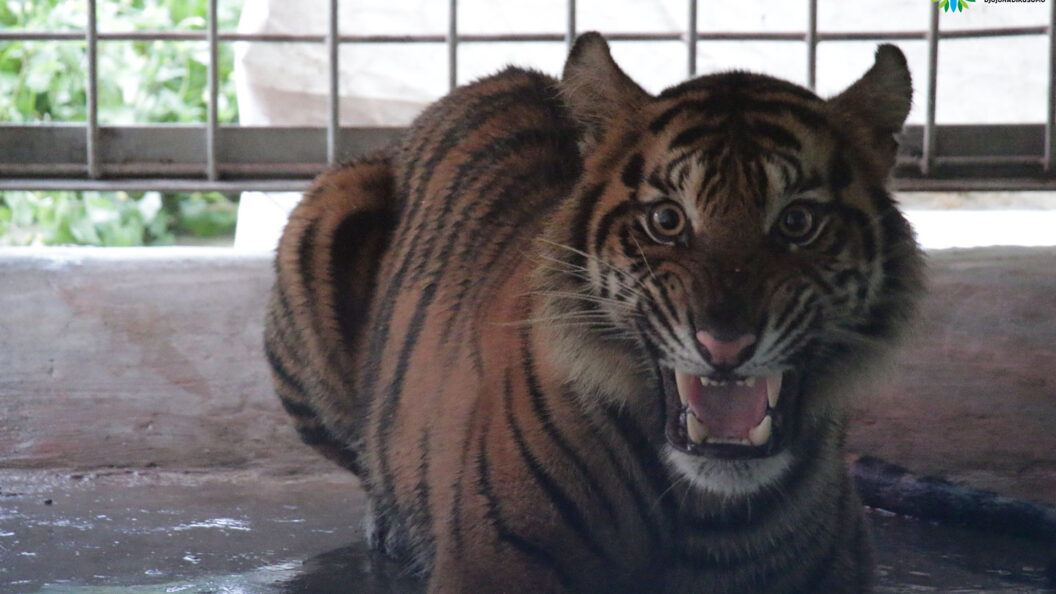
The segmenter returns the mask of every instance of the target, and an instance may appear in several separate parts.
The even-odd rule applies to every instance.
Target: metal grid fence
[[[184,191],[303,190],[309,179],[329,164],[382,146],[397,137],[401,129],[340,127],[338,50],[341,44],[446,43],[449,86],[456,86],[460,43],[565,41],[570,46],[576,35],[576,0],[568,0],[565,32],[532,34],[460,34],[458,28],[458,0],[451,0],[447,35],[365,35],[338,33],[338,0],[329,0],[329,23],[326,35],[247,34],[217,31],[217,0],[209,0],[205,31],[168,31],[100,32],[96,24],[96,0],[88,0],[88,18],[85,32],[0,31],[0,41],[42,41],[85,40],[87,51],[87,124],[0,125],[0,190],[159,190]],[[1056,0],[1051,0],[1048,26],[940,31],[938,4],[932,2],[928,27],[924,30],[829,32],[817,30],[818,0],[804,0],[808,18],[805,32],[700,32],[697,22],[698,0],[687,0],[688,30],[665,33],[604,33],[612,42],[685,41],[687,76],[696,76],[697,41],[785,41],[805,44],[808,86],[815,88],[819,42],[924,40],[929,47],[924,125],[906,129],[895,175],[895,187],[902,189],[940,190],[997,189],[1056,189]],[[1047,113],[1045,123],[1020,125],[935,125],[939,40],[1011,36],[1048,36]],[[219,125],[217,117],[218,74],[218,43],[232,41],[322,43],[329,49],[329,104],[327,128],[276,128]],[[98,41],[206,41],[209,49],[207,118],[204,125],[100,126],[98,119]]]

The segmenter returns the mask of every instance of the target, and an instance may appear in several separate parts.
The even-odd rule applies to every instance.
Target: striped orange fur
[[[912,92],[905,60],[894,46],[881,46],[874,67],[847,91],[829,101],[779,79],[739,72],[701,76],[652,97],[619,70],[600,35],[587,33],[576,42],[561,81],[515,67],[460,88],[425,110],[400,143],[382,154],[324,172],[295,210],[277,251],[275,287],[267,319],[266,344],[277,392],[306,441],[360,476],[371,502],[370,537],[375,547],[403,557],[427,578],[431,592],[861,592],[869,590],[871,564],[864,517],[842,461],[847,385],[897,333],[912,311],[920,285],[920,257],[911,230],[884,188]]]

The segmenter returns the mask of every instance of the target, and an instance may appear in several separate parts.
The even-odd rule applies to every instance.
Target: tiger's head
[[[896,139],[911,106],[911,82],[904,55],[893,45],[879,46],[873,68],[842,93],[826,101],[797,85],[764,75],[730,72],[697,77],[652,97],[617,67],[602,36],[588,33],[578,40],[565,66],[560,91],[581,132],[584,172],[573,195],[548,223],[539,272],[554,347],[552,356],[585,398],[611,402],[661,420],[668,460],[693,482],[718,492],[746,492],[767,484],[824,441],[839,441],[844,407],[839,385],[897,333],[911,313],[921,285],[921,258],[912,231],[884,187],[895,161]]]

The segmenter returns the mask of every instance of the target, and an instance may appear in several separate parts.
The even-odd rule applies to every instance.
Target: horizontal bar
[[[903,178],[895,177],[890,184],[890,190],[897,192],[1012,192],[1056,191],[1056,178],[1039,177],[1023,178],[1002,178],[998,177],[977,179],[967,178],[934,179],[920,178]]]
[[[102,41],[207,41],[207,33],[203,31],[132,31],[128,32],[100,32],[97,38]],[[862,31],[858,32],[817,32],[816,41],[920,40],[926,39],[927,31]],[[804,32],[747,32],[698,32],[696,39],[703,41],[804,41]],[[951,39],[1046,35],[1048,26],[1020,27],[941,31],[940,39]],[[562,42],[567,40],[567,33],[525,33],[521,34],[458,34],[458,43],[503,42]],[[323,34],[290,35],[286,34],[217,32],[217,40],[223,42],[247,41],[259,42],[322,43],[328,37]],[[422,35],[340,35],[339,43],[446,43],[449,36],[442,34]],[[85,35],[84,31],[23,31],[1,30],[0,41],[52,41],[57,40],[82,41]],[[613,32],[604,34],[609,41],[686,41],[686,32],[653,33],[635,32]]]
[[[216,164],[219,175],[270,177],[313,176],[327,164],[326,128],[219,126],[216,131]],[[101,147],[100,161],[103,176],[181,176],[198,177],[206,164],[202,148],[207,127],[199,125],[154,125],[150,126],[101,126],[100,135],[105,141]],[[15,177],[57,175],[83,176],[86,145],[84,124],[16,125],[0,124],[0,177]],[[394,127],[347,127],[341,129],[336,155],[349,156],[369,153],[391,144],[399,138],[403,129]]]
[[[223,164],[252,163],[256,162],[323,163],[326,159],[322,141],[325,137],[326,128],[222,125],[217,128],[218,161]],[[110,167],[118,163],[204,163],[201,146],[204,139],[205,125],[158,124],[131,126],[101,126],[100,132],[107,142],[101,160]],[[939,125],[942,133],[935,147],[938,158],[976,157],[989,159],[1009,157],[1039,160],[1044,154],[1044,124],[1005,124],[1000,125]],[[85,125],[80,123],[0,124],[0,169],[23,164],[55,165],[65,163],[83,165],[85,149]],[[380,148],[398,139],[404,130],[399,127],[341,127],[342,145],[338,148],[342,153],[359,154]],[[923,153],[923,131],[921,126],[907,126],[901,137],[901,155],[918,159]]]
[[[86,176],[84,165],[86,146],[85,126],[80,124],[0,125],[0,187],[11,189],[56,184],[65,188],[97,188],[113,183],[126,188],[129,179],[152,179],[159,183],[177,183],[160,178],[207,181],[203,173],[204,156],[201,148],[207,128],[199,125],[101,126],[100,168],[105,179],[100,186]],[[924,135],[921,126],[910,126],[903,134],[895,176],[901,184],[922,184],[927,180],[943,180],[963,186],[995,179],[1022,179],[1029,188],[1052,187],[1056,172],[1044,172],[1044,126],[1039,124],[1018,125],[939,125],[933,167],[929,175],[922,175],[919,169]],[[293,128],[221,126],[216,130],[216,166],[220,176],[237,184],[246,181],[272,179],[281,184],[302,181],[320,173],[327,165],[326,128]],[[394,142],[402,135],[402,128],[342,127],[337,154],[349,157],[369,153]]]
[[[112,180],[95,180],[52,178],[0,178],[0,191],[107,191],[210,192],[235,193],[247,191],[276,192],[304,192],[311,183],[309,179],[285,179],[251,178],[215,181],[191,178],[132,178]],[[961,178],[944,179],[896,178],[890,183],[891,189],[898,192],[921,191],[957,192],[964,191],[1056,191],[1056,178],[1039,177],[1023,178],[985,178],[981,179]]]
[[[210,192],[237,193],[247,191],[276,192],[304,192],[311,183],[309,179],[291,179],[287,180],[265,179],[214,180],[169,178],[162,179],[146,178],[133,178],[108,181],[53,178],[49,179],[27,178],[0,178],[0,191],[118,191],[133,192],[137,191],[180,192]]]

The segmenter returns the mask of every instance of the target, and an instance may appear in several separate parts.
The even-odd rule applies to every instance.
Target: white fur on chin
[[[739,496],[751,494],[763,489],[779,481],[791,469],[792,455],[788,450],[767,458],[735,460],[722,460],[687,454],[667,445],[663,456],[671,468],[685,476],[694,487],[712,494],[727,496]]]

